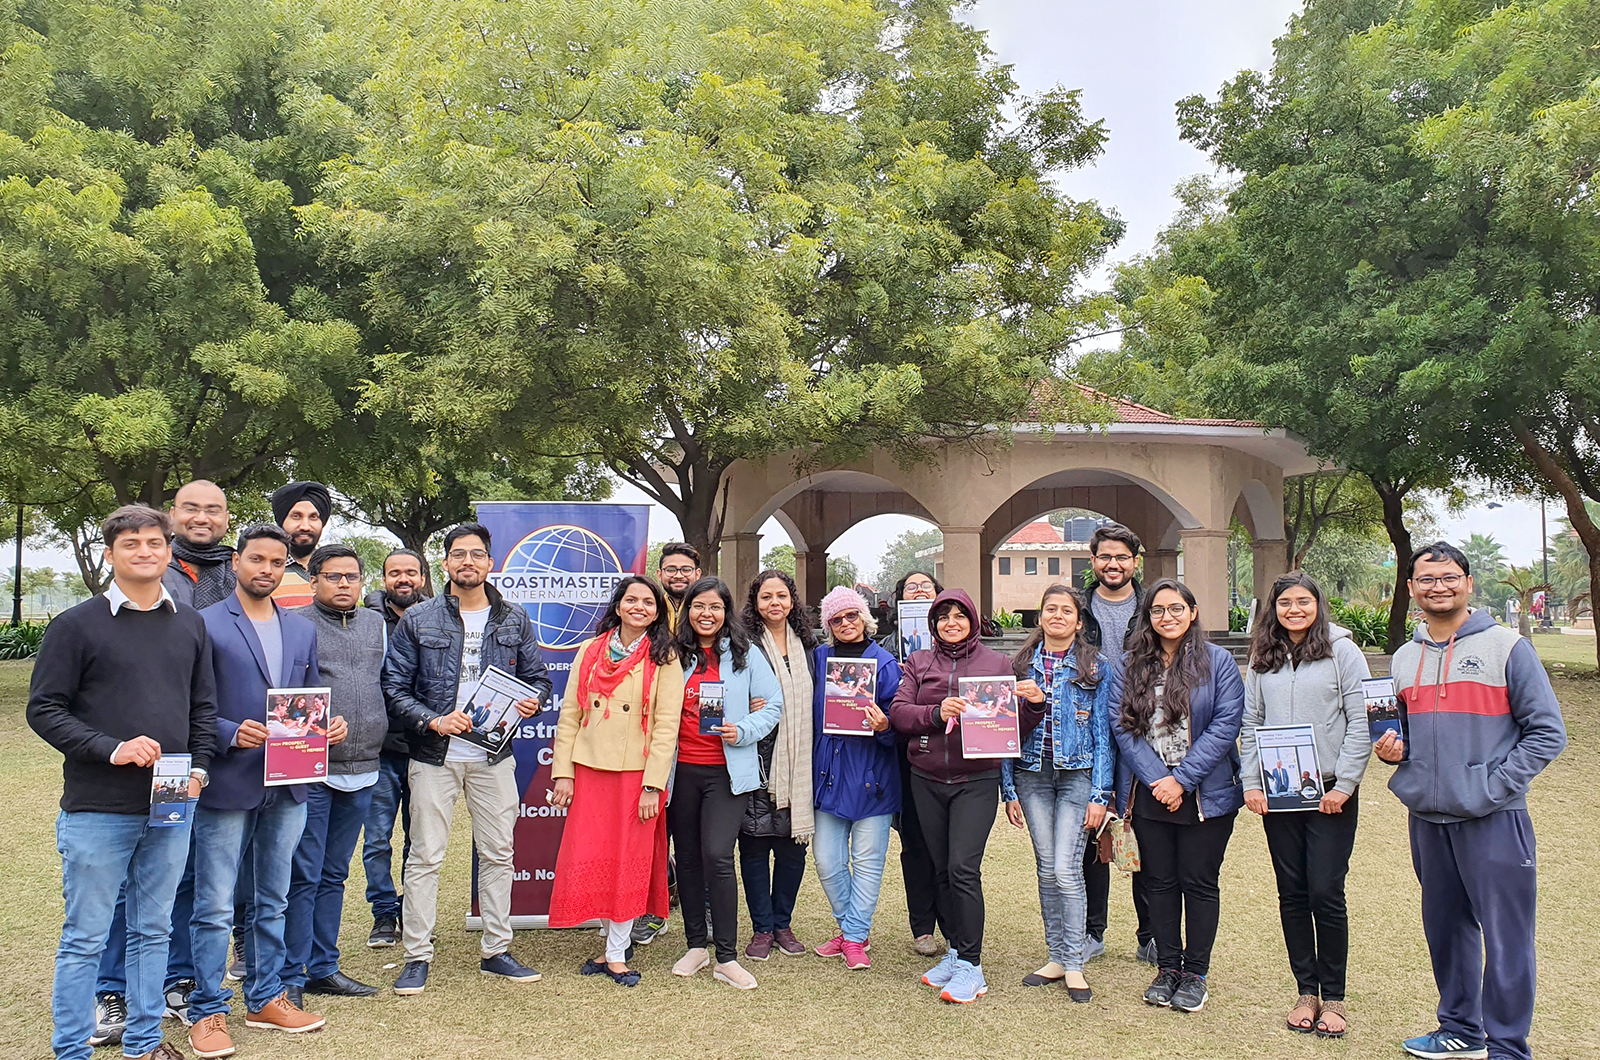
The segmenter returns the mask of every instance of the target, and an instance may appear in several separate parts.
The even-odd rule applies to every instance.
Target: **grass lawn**
[[[418,997],[325,1001],[326,1031],[295,1038],[245,1030],[236,1004],[233,1027],[240,1057],[355,1059],[428,1057],[894,1057],[1271,1058],[1399,1056],[1398,1039],[1433,1029],[1436,999],[1418,919],[1418,890],[1410,867],[1403,811],[1381,784],[1388,769],[1374,764],[1349,883],[1352,930],[1349,1039],[1323,1043],[1288,1032],[1282,1020],[1294,998],[1276,913],[1276,895],[1261,826],[1242,813],[1223,871],[1223,916],[1207,1009],[1195,1016],[1147,1008],[1138,998],[1151,973],[1136,961],[1128,883],[1114,879],[1109,952],[1088,969],[1097,998],[1088,1006],[1070,1004],[1063,989],[1023,989],[1019,979],[1045,960],[1031,847],[1025,835],[998,822],[985,864],[988,923],[984,964],[992,992],[973,1007],[945,1006],[916,979],[928,962],[910,952],[898,859],[891,854],[876,924],[872,970],[848,974],[841,963],[812,957],[751,962],[762,987],[743,995],[702,975],[686,982],[668,973],[684,944],[679,924],[637,959],[646,981],[630,992],[576,970],[598,944],[592,932],[520,932],[513,951],[545,972],[545,981],[523,987],[488,981],[476,972],[477,940],[460,927],[467,906],[469,830],[462,813],[442,883],[438,953],[427,993]],[[1536,785],[1530,802],[1542,845],[1539,956],[1542,987],[1532,1035],[1536,1054],[1566,1060],[1600,1057],[1591,1011],[1567,987],[1595,982],[1600,916],[1590,890],[1600,871],[1592,808],[1582,796],[1600,765],[1600,681],[1562,676],[1556,680],[1572,736],[1569,749]],[[60,922],[59,860],[52,839],[60,781],[58,756],[27,729],[23,716],[28,663],[0,663],[0,834],[7,836],[0,876],[0,1051],[9,1056],[47,1057],[52,960]],[[399,952],[366,950],[369,923],[358,860],[350,880],[344,970],[361,980],[389,984]],[[801,894],[794,929],[813,945],[833,933],[821,892],[810,873]]]
[[[1575,673],[1593,673],[1596,668],[1596,640],[1594,636],[1559,634],[1537,634],[1532,639],[1540,657],[1554,672],[1569,671]]]

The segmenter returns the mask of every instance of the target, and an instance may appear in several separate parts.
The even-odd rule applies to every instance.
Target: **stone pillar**
[[[1264,603],[1270,592],[1272,584],[1289,569],[1289,545],[1284,539],[1265,539],[1254,541],[1252,546],[1253,560],[1253,596]]]
[[[797,586],[802,596],[802,602],[807,606],[814,609],[819,607],[828,590],[827,583],[827,564],[828,554],[824,551],[797,551],[795,555],[796,567],[795,577]]]
[[[980,608],[986,581],[992,586],[992,577],[986,577],[985,565],[992,562],[992,558],[982,549],[982,526],[941,526],[944,549],[944,577],[941,582],[947,589],[958,588],[964,590]]]
[[[981,578],[981,586],[980,593],[976,600],[982,617],[988,617],[994,615],[994,580],[996,560],[992,554],[984,553],[981,558],[980,572]]]
[[[719,575],[729,586],[736,601],[742,600],[749,585],[760,569],[760,535],[756,533],[739,533],[723,536],[720,541],[719,562]]]
[[[1207,631],[1226,632],[1229,624],[1227,561],[1228,530],[1193,529],[1181,531],[1183,554],[1184,582],[1196,597],[1201,619]]]
[[[1164,578],[1176,579],[1178,575],[1178,551],[1170,549],[1156,549],[1145,553],[1143,566],[1142,581],[1146,586]]]

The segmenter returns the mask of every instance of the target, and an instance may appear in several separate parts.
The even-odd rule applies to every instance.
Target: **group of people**
[[[974,1003],[987,992],[982,860],[1000,810],[1034,845],[1046,962],[1020,979],[1027,988],[1060,984],[1073,1003],[1093,1001],[1085,967],[1104,951],[1113,853],[1131,872],[1139,957],[1156,967],[1145,1002],[1189,1013],[1203,1008],[1220,913],[1219,872],[1241,807],[1262,816],[1277,882],[1284,940],[1299,992],[1285,1025],[1324,1038],[1344,1037],[1348,930],[1344,885],[1355,837],[1358,792],[1372,755],[1395,766],[1389,787],[1405,802],[1440,1000],[1438,1030],[1403,1043],[1415,1057],[1526,1057],[1533,998],[1534,846],[1524,793],[1565,744],[1559,705],[1530,645],[1471,607],[1467,558],[1442,542],[1412,556],[1411,591],[1425,618],[1392,670],[1409,727],[1371,743],[1362,689],[1367,657],[1335,624],[1316,581],[1297,571],[1270,587],[1243,678],[1230,653],[1207,640],[1193,593],[1177,580],[1140,584],[1138,536],[1108,524],[1090,542],[1094,581],[1045,589],[1038,628],[1011,657],[982,643],[980,613],[966,593],[915,571],[895,586],[895,600],[929,600],[930,647],[904,654],[856,590],[837,587],[820,602],[820,644],[790,574],[762,570],[740,599],[681,542],[664,547],[655,577],[620,578],[592,637],[578,647],[555,729],[549,802],[567,813],[548,917],[553,928],[601,922],[601,942],[578,971],[635,988],[634,946],[658,939],[670,914],[669,875],[675,869],[685,950],[671,972],[755,990],[746,962],[811,953],[865,971],[892,830],[899,831],[912,948],[935,961],[920,978],[948,1003]],[[362,561],[342,545],[317,546],[329,494],[318,484],[292,483],[273,497],[280,524],[246,527],[226,564],[184,517],[220,500],[201,482],[180,490],[172,515],[136,506],[114,512],[104,528],[114,585],[52,623],[35,668],[29,723],[67,757],[60,824],[66,914],[54,985],[55,1055],[82,1059],[105,1035],[105,1000],[125,1004],[124,1055],[182,1060],[160,1033],[164,1013],[182,1017],[200,1057],[229,1056],[228,936],[238,932],[247,1025],[292,1032],[322,1027],[304,995],[377,993],[339,971],[338,931],[349,864],[364,830],[373,946],[405,945],[395,994],[419,994],[429,982],[438,881],[454,808],[464,794],[477,847],[482,971],[513,983],[540,977],[509,953],[513,828],[520,800],[508,744],[495,753],[454,738],[473,724],[465,708],[478,675],[494,665],[537,690],[515,706],[523,718],[550,708],[551,685],[527,616],[492,588],[489,531],[467,523],[445,534],[445,591],[423,599],[421,558],[399,550],[395,583],[358,608]],[[263,711],[268,687],[332,687],[328,784],[262,786]],[[1255,731],[1288,723],[1312,727],[1324,794],[1313,813],[1269,810]],[[962,680],[1009,677],[1023,741],[1019,758],[967,760],[961,750]],[[162,754],[192,755],[193,829],[149,825],[151,768]],[[877,678],[862,690],[863,734],[824,732],[823,699],[852,664]],[[809,849],[836,930],[809,949],[791,926]],[[403,897],[397,903],[387,860],[398,813],[406,836]],[[311,596],[299,611],[275,602],[292,572]],[[740,951],[739,875],[752,932]],[[321,519],[288,522],[307,503]]]

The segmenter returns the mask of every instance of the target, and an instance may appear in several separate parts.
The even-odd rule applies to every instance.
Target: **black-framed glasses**
[[[1150,608],[1151,619],[1157,619],[1169,615],[1175,618],[1181,618],[1190,610],[1187,604],[1181,603],[1176,603],[1169,605],[1157,605]]]
[[[660,573],[668,575],[692,575],[697,568],[684,566],[659,567]]]
[[[324,571],[315,576],[335,585],[342,584],[359,584],[362,579],[361,573],[341,573]]]
[[[1452,573],[1438,576],[1428,575],[1415,577],[1411,579],[1414,585],[1425,590],[1430,589],[1437,585],[1452,589],[1457,587],[1463,582],[1465,575]]]
[[[1111,555],[1096,553],[1094,558],[1105,564],[1122,566],[1131,564],[1136,559],[1132,554]]]

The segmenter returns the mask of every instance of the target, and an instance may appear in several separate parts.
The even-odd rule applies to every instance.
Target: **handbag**
[[[1102,861],[1109,861],[1125,874],[1141,871],[1141,864],[1139,846],[1131,819],[1108,815],[1099,838]],[[1109,859],[1105,856],[1109,845]]]

